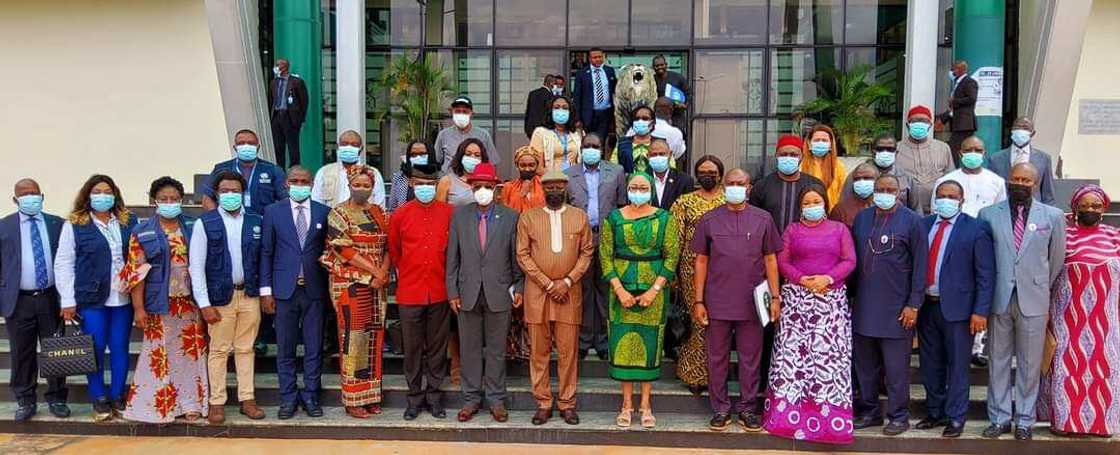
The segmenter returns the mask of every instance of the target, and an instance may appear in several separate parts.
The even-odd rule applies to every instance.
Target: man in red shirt
[[[396,210],[390,220],[388,241],[391,258],[397,269],[398,284],[396,294],[404,343],[404,372],[409,389],[407,408],[404,413],[404,420],[414,420],[426,406],[434,418],[442,419],[446,417],[439,388],[445,377],[447,348],[450,329],[451,312],[447,296],[445,265],[453,206],[434,200],[439,168],[434,164],[425,166],[413,166],[409,172],[410,184],[416,197]]]

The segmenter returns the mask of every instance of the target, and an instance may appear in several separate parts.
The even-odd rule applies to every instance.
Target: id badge
[[[243,205],[249,208],[252,204],[251,203],[251,196],[248,192],[243,195]]]
[[[287,103],[290,104],[292,104],[294,101],[294,97],[289,95],[287,99]]]

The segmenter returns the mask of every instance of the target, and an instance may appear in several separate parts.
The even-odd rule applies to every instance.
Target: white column
[[[336,0],[336,79],[337,125],[338,132],[352,129],[360,133],[367,142],[365,126],[366,107],[365,60],[365,31],[364,24],[365,0]]]
[[[903,112],[907,111],[912,106],[921,104],[935,110],[935,99],[936,81],[939,9],[939,0],[910,0],[908,4],[906,50],[905,87]]]
[[[258,42],[258,15],[257,2],[250,0],[206,0],[204,4],[213,47],[227,129],[227,137],[230,142],[230,156],[232,156],[232,137],[235,131],[247,128],[255,130],[259,136],[262,156],[268,159],[274,159],[268,103],[267,83],[261,72]]]

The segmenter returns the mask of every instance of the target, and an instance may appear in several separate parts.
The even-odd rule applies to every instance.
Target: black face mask
[[[1094,226],[1100,222],[1102,218],[1102,213],[1098,212],[1083,211],[1079,211],[1077,214],[1077,220],[1080,225],[1088,227]]]
[[[534,170],[519,170],[519,176],[521,180],[532,180],[538,173]]]
[[[718,180],[715,176],[707,175],[703,175],[698,178],[699,185],[705,190],[710,191],[715,188],[718,184]]]
[[[1032,187],[1026,185],[1009,183],[1007,186],[1008,196],[1009,200],[1016,203],[1024,203],[1031,200],[1032,196]]]
[[[562,191],[557,191],[553,192],[546,192],[545,195],[546,204],[551,208],[556,209],[560,208],[566,201],[566,192]]]

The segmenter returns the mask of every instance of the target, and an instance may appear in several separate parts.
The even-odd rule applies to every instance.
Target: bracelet
[[[659,292],[663,289],[662,286],[655,284],[651,287],[657,292]]]

